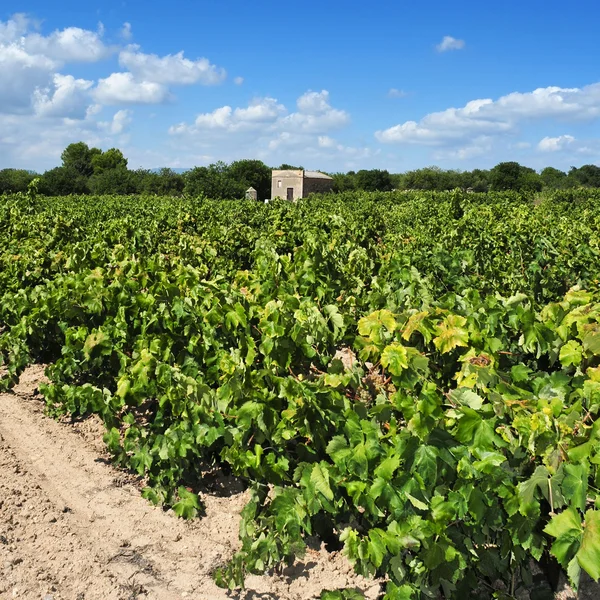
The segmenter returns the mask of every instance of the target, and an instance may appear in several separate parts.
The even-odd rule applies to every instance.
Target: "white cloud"
[[[432,156],[433,160],[440,161],[453,160],[464,161],[491,153],[492,149],[492,139],[488,136],[480,136],[469,143],[463,146],[453,148],[441,149],[434,152]]]
[[[122,27],[120,31],[120,36],[123,40],[128,41],[132,38],[132,28],[130,23],[129,22],[125,22]]]
[[[31,111],[32,101],[32,95],[36,88],[51,84],[53,73],[58,66],[56,62],[42,55],[31,55],[15,44],[0,45],[0,70],[2,81],[0,88],[0,110],[5,113],[14,112],[26,112]]]
[[[409,95],[406,91],[394,88],[391,88],[388,92],[388,97],[393,98],[403,98]]]
[[[186,85],[198,83],[205,85],[214,85],[223,81],[226,76],[225,70],[210,63],[208,59],[202,58],[193,61],[184,57],[184,52],[160,57],[154,54],[146,54],[139,51],[137,46],[131,46],[119,54],[119,64],[130,71],[137,79],[162,84],[175,84]]]
[[[336,141],[332,138],[328,136],[318,136],[318,146],[322,148],[330,148],[335,147],[336,143]]]
[[[0,44],[7,44],[15,41],[25,34],[32,25],[32,23],[25,13],[16,13],[8,21],[4,22],[0,21]]]
[[[298,111],[288,114],[286,107],[273,98],[268,97],[255,99],[245,108],[220,107],[211,112],[198,115],[192,125],[181,123],[170,128],[170,134],[197,134],[205,129],[227,133],[243,132],[260,130],[263,135],[270,135],[278,133],[307,133],[324,134],[333,129],[340,128],[349,122],[349,115],[345,111],[333,108],[329,103],[329,93],[324,89],[322,92],[308,92],[299,97],[297,101]]]
[[[64,79],[58,72],[65,64],[75,62],[93,62],[107,57],[113,51],[101,41],[101,28],[96,32],[75,27],[68,27],[45,36],[38,32],[39,25],[23,14],[19,14],[4,22],[0,21],[0,70],[2,81],[0,85],[0,113],[31,113],[35,110],[41,110],[57,116],[61,113],[72,115],[85,113],[85,108],[79,110],[84,90],[90,87],[81,79]],[[48,96],[56,93],[53,99]]]
[[[0,114],[0,166],[33,169],[41,171],[60,165],[60,154],[69,143],[83,141],[89,145],[104,148],[115,146],[115,140],[111,131],[99,127],[94,110],[89,110],[84,119],[61,118],[36,114],[30,115]],[[118,143],[121,147],[124,140],[120,137]]]
[[[540,151],[549,152],[555,152],[563,150],[575,142],[575,138],[570,135],[562,135],[557,137],[545,137],[539,142],[537,147]]]
[[[206,113],[198,115],[194,124],[196,128],[201,129],[205,128],[210,129],[215,129],[219,128],[224,129],[231,129],[234,125],[232,118],[232,109],[229,105],[219,108],[210,113]]]
[[[266,125],[275,123],[280,116],[286,112],[286,108],[271,97],[254,99],[246,108],[239,108],[233,109],[229,106],[224,106],[216,109],[209,113],[199,114],[191,126],[184,123],[171,127],[169,133],[174,134],[190,133],[195,134],[202,130],[218,130],[228,133],[261,129]]]
[[[323,165],[335,163],[339,166],[342,160],[345,169],[351,169],[364,166],[364,161],[380,154],[379,149],[374,152],[371,148],[345,145],[328,136],[321,136],[315,137],[307,133],[293,134],[286,132],[282,132],[275,138],[270,140],[266,148],[261,151],[263,160],[270,160],[274,163],[281,163],[284,156],[285,160],[306,165],[308,161],[315,165]]]
[[[44,36],[37,33],[28,33],[20,42],[24,50],[31,54],[41,54],[51,59],[65,63],[72,62],[96,62],[109,56],[112,50],[103,44],[99,33],[75,27],[69,27],[62,30],[57,30],[48,36]]]
[[[436,47],[437,51],[441,53],[446,52],[452,50],[459,50],[464,48],[465,44],[464,40],[458,39],[451,36],[444,36],[442,40]]]
[[[167,87],[159,83],[147,81],[136,81],[132,73],[126,72],[113,73],[108,77],[104,79],[100,79],[96,88],[93,93],[94,98],[99,102],[106,105],[123,104],[155,104],[162,103],[168,100],[170,96],[169,91]]]
[[[470,139],[475,135],[495,135],[513,132],[519,123],[526,120],[550,118],[570,121],[596,118],[600,116],[600,82],[581,88],[566,88],[554,87],[540,88],[528,93],[515,92],[502,97],[495,101],[491,99],[480,99],[471,101],[461,108],[450,108],[443,111],[428,114],[418,122],[409,121],[375,133],[376,138],[383,143],[401,143],[431,145],[442,145]]]
[[[318,92],[309,91],[298,98],[297,105],[299,112],[309,115],[318,115],[326,113],[331,108],[329,104],[329,92],[325,90]]]
[[[296,132],[301,131],[315,133],[321,133],[340,128],[348,124],[350,120],[349,114],[345,111],[331,107],[329,103],[329,93],[326,89],[319,92],[308,91],[297,99],[297,104],[298,110],[281,119],[279,124],[282,129]]]
[[[76,79],[70,75],[55,74],[53,80],[53,88],[39,88],[35,90],[33,98],[35,112],[39,115],[49,117],[62,117],[80,119],[85,118],[89,104],[89,91],[94,82],[83,79]]]
[[[266,97],[268,98],[257,99],[251,102],[247,108],[236,108],[233,114],[234,119],[239,122],[262,123],[274,122],[278,117],[286,112],[286,108],[275,99]]]
[[[108,122],[98,122],[98,127],[103,130],[104,130],[113,135],[122,134],[132,121],[131,114],[132,116],[132,111],[128,110],[118,110],[113,116],[112,120]]]
[[[255,99],[246,107],[223,106],[212,111],[198,115],[193,123],[181,123],[170,128],[169,133],[177,140],[176,144],[179,152],[184,148],[186,153],[201,153],[215,155],[227,161],[250,156],[263,160],[270,164],[279,164],[283,162],[295,162],[309,167],[322,168],[336,163],[338,169],[342,160],[346,168],[354,168],[365,159],[374,156],[373,151],[368,148],[340,143],[330,136],[331,132],[349,123],[350,118],[348,112],[331,106],[328,91],[323,90],[319,92],[309,91],[297,98],[297,109],[290,113],[283,104],[271,97]]]
[[[244,82],[244,78],[240,76],[238,76],[234,78],[234,84],[239,86],[243,84]]]

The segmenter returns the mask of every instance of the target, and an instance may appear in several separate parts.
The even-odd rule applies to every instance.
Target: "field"
[[[235,588],[305,556],[319,540],[331,551],[342,551],[361,577],[378,579],[386,599],[520,598],[543,585],[532,581],[531,561],[561,565],[575,588],[583,574],[600,578],[600,191],[562,191],[540,199],[514,193],[344,193],[289,203],[116,196],[45,198],[32,192],[0,197],[0,387],[8,392],[31,365],[47,365],[47,381],[39,386],[49,415],[76,423],[91,415],[102,425],[106,447],[114,463],[140,477],[145,500],[196,522],[214,501],[209,481],[225,479],[246,490],[239,541],[198,567],[221,586]],[[363,579],[351,579],[349,589],[322,593],[325,599],[359,598]]]

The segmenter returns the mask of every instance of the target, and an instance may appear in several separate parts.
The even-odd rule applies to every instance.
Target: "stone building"
[[[271,198],[284,198],[290,200],[294,200],[307,197],[310,193],[325,193],[331,191],[333,184],[333,179],[326,175],[317,171],[291,170],[272,170],[272,185]]]

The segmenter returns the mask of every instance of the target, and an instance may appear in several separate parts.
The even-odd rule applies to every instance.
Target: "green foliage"
[[[26,192],[29,184],[33,179],[37,177],[36,173],[22,169],[16,169],[9,168],[0,170],[0,194],[12,192]]]
[[[347,193],[289,202],[216,201],[185,197],[37,197],[33,185],[29,193],[4,196],[0,209],[0,347],[3,390],[12,386],[28,363],[45,361],[50,382],[42,387],[50,414],[99,414],[106,427],[105,441],[116,462],[135,471],[148,483],[143,496],[189,519],[202,514],[201,482],[208,470],[223,468],[249,486],[249,501],[242,514],[240,551],[214,574],[220,586],[237,587],[249,573],[260,573],[304,555],[308,535],[338,541],[359,574],[385,576],[387,599],[500,597],[526,577],[529,561],[552,553],[576,585],[581,569],[598,578],[600,559],[600,288],[600,194],[592,191],[570,190],[536,204],[518,193]],[[336,590],[323,597],[352,598],[353,590]]]
[[[250,186],[257,190],[257,195],[259,200],[270,198],[271,192],[271,169],[260,160],[247,160],[238,160],[231,163],[228,168],[230,178],[238,182],[244,187],[244,193]]]
[[[501,191],[513,190],[518,191],[540,191],[542,188],[542,182],[539,175],[533,169],[523,166],[518,163],[513,161],[500,163],[490,170],[490,181],[492,190]]]
[[[350,589],[344,589],[342,590],[336,590],[330,591],[324,590],[320,596],[320,600],[364,600],[365,598],[364,594],[359,591]]]
[[[72,167],[61,166],[47,171],[42,175],[40,183],[40,192],[45,195],[52,196],[75,194],[85,194],[89,192],[88,178]]]
[[[370,170],[359,170],[356,174],[356,182],[357,188],[367,191],[390,191],[393,187],[391,176],[387,170],[372,169]]]
[[[86,178],[91,176],[94,172],[94,160],[101,156],[102,151],[97,148],[89,148],[87,144],[83,142],[71,143],[61,154],[62,166],[66,169],[76,173],[80,176]]]
[[[110,149],[99,153],[94,153],[91,158],[92,174],[99,175],[107,171],[118,170],[126,170],[128,161],[123,155],[121,151],[115,148]]]
[[[576,185],[596,188],[600,187],[600,167],[593,164],[585,165],[579,168],[572,167],[568,174],[568,178],[574,181]]]
[[[101,168],[91,176],[88,183],[91,193],[100,195],[105,194],[116,193],[125,195],[132,194],[136,192],[135,180],[125,166],[118,166],[113,168]]]
[[[570,186],[570,181],[566,173],[553,167],[546,167],[541,171],[540,176],[541,181],[544,188],[557,189],[563,189]]]

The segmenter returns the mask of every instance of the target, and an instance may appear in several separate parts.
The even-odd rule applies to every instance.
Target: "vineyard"
[[[240,525],[241,550],[212,574],[221,587],[242,587],[247,574],[265,572],[304,555],[308,536],[318,536],[333,550],[341,549],[359,574],[380,578],[386,600],[490,598],[509,600],[531,585],[530,560],[558,562],[576,588],[582,571],[600,578],[600,192],[587,190],[557,192],[540,200],[515,193],[342,193],[290,203],[117,196],[45,198],[30,192],[0,197],[0,388],[8,391],[29,364],[50,364],[42,393],[52,416],[98,414],[107,429],[104,439],[116,463],[144,477],[144,497],[190,520],[202,514],[201,480],[217,469],[238,478],[251,491]],[[356,598],[355,590],[329,590],[322,598]]]

